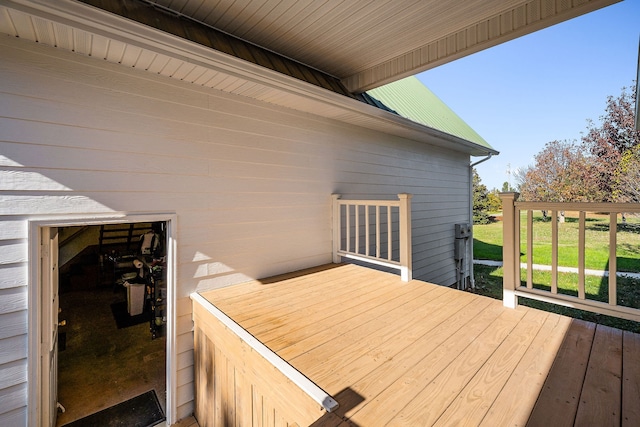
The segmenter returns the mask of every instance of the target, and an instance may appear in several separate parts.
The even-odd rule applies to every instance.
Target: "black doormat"
[[[145,427],[155,426],[166,419],[154,390],[151,390],[133,398],[110,407],[88,416],[64,425],[63,427]]]
[[[130,316],[127,309],[127,301],[122,301],[111,304],[111,309],[118,329],[120,329],[140,324],[149,321],[149,317],[148,313],[143,313],[134,316]]]

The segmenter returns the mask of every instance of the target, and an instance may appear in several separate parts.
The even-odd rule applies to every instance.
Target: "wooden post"
[[[407,282],[412,280],[412,235],[411,212],[411,202],[412,194],[400,193],[398,197],[400,201],[399,222],[399,227],[400,235],[399,237],[401,273],[401,280]]]
[[[332,194],[332,232],[333,236],[332,241],[332,259],[333,263],[341,263],[341,258],[338,254],[340,247],[341,231],[340,216],[340,206],[338,201],[342,195],[339,194]]]
[[[520,223],[516,219],[516,214],[515,203],[520,193],[511,192],[507,193],[500,193],[500,197],[502,201],[503,209],[503,305],[514,309],[517,305],[517,297],[515,294],[515,290],[518,285],[517,280],[519,276],[520,260],[519,242],[516,246],[516,243],[520,240],[515,238],[520,233],[519,226],[517,230],[515,225]]]

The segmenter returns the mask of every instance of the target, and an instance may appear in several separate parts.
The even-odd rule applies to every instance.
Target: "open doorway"
[[[61,406],[57,416],[57,426],[61,426],[151,391],[155,394],[164,416],[166,409],[166,333],[166,281],[165,222],[62,227],[58,229],[59,253],[59,304],[58,401]]]
[[[106,416],[112,417],[110,410],[134,399],[137,408],[144,398],[149,401],[147,408],[153,420],[170,413],[168,380],[172,369],[167,369],[171,328],[168,323],[171,319],[171,259],[168,255],[168,228],[170,221],[97,223],[38,227],[43,244],[56,245],[42,250],[39,278],[39,319],[42,337],[48,336],[49,318],[57,320],[54,337],[57,359],[44,364],[37,374],[41,379],[52,378],[52,383],[38,391],[43,403],[57,392],[57,396],[41,406],[58,407],[51,421],[42,425],[63,426],[101,411],[107,410]],[[55,278],[47,278],[52,264],[57,273]],[[55,290],[49,285],[57,281]],[[56,302],[52,311],[51,300]],[[49,350],[42,348],[41,354]]]

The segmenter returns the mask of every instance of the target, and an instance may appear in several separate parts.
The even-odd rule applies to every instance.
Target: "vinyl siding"
[[[0,426],[26,424],[28,251],[27,221],[37,215],[115,213],[176,213],[178,220],[177,241],[178,417],[189,415],[193,407],[193,346],[190,293],[331,262],[331,193],[341,193],[346,198],[393,198],[400,192],[413,193],[414,246],[414,277],[446,285],[454,282],[453,223],[468,221],[468,156],[419,143],[165,78],[94,59],[7,37],[0,41],[0,209]]]

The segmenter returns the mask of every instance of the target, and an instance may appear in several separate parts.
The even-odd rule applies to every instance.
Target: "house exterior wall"
[[[0,240],[0,425],[25,425],[27,409],[28,283],[28,220],[42,215],[71,215],[167,213],[177,215],[177,272],[178,418],[193,411],[193,342],[189,293],[331,262],[331,193],[340,193],[345,198],[393,198],[400,192],[412,193],[414,277],[445,285],[455,282],[453,251],[453,223],[469,221],[469,156],[443,149],[231,95],[8,37],[0,39]]]

